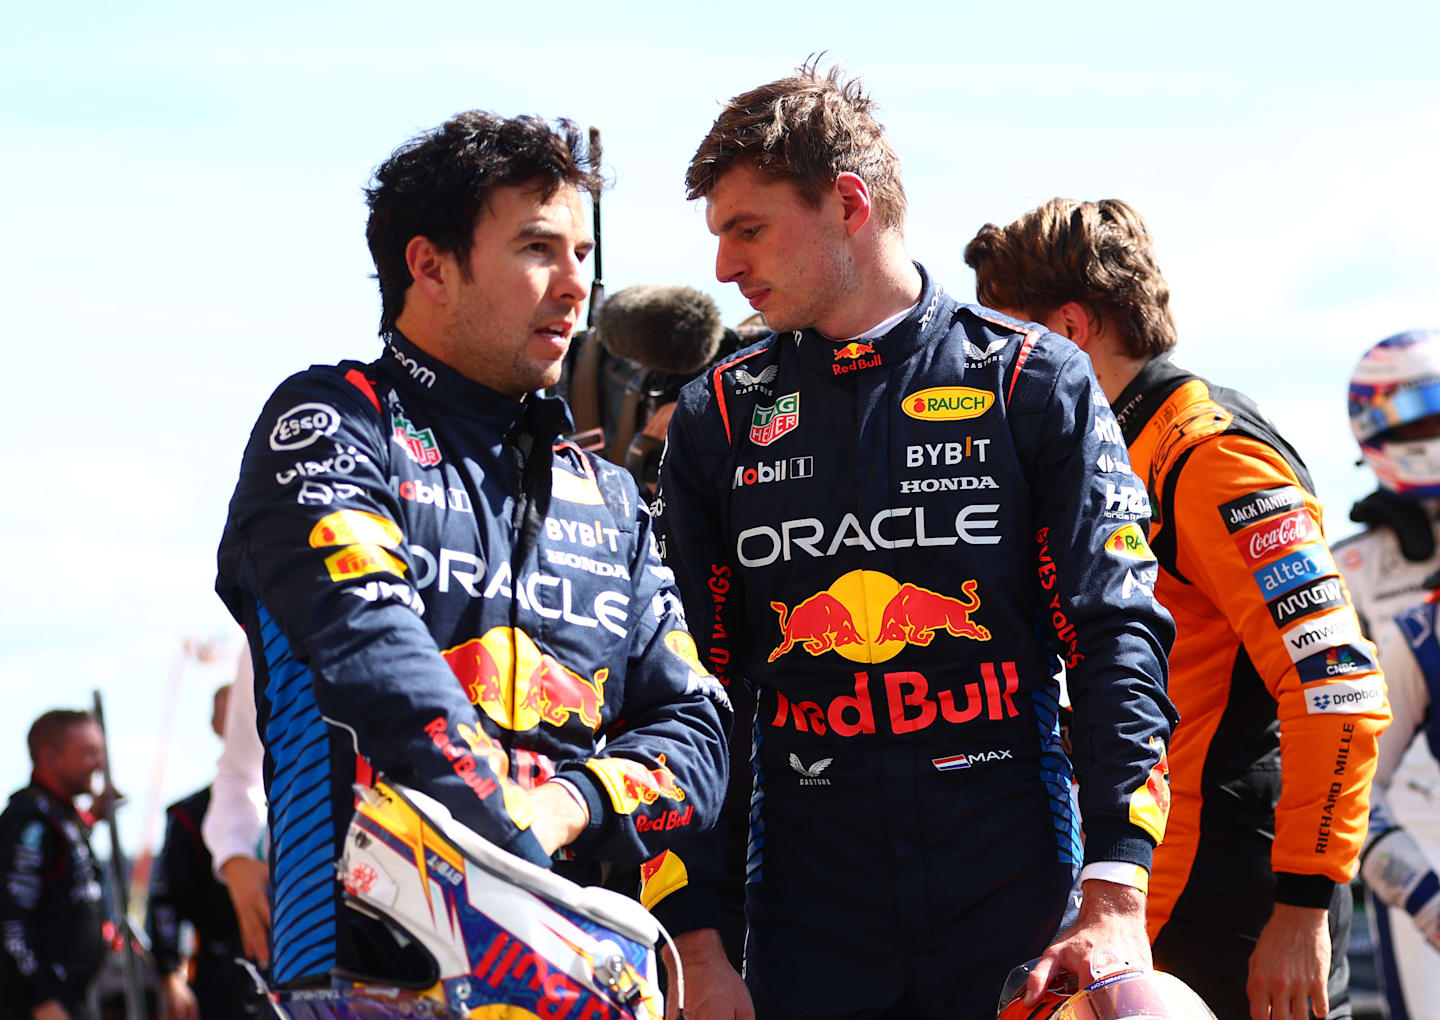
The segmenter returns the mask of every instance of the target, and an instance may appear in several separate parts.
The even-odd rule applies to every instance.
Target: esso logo
[[[272,450],[279,451],[295,450],[307,447],[323,437],[332,435],[339,428],[340,416],[332,406],[321,403],[303,403],[291,408],[279,416],[269,435],[269,445]]]

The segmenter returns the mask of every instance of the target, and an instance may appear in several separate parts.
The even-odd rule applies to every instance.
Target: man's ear
[[[406,264],[412,278],[412,285],[429,301],[438,305],[448,304],[448,293],[446,283],[446,267],[454,259],[441,251],[424,235],[416,235],[410,239],[405,250]]]
[[[1099,324],[1089,309],[1079,302],[1071,301],[1063,304],[1050,314],[1044,324],[1051,330],[1065,336],[1083,350],[1095,338]]]
[[[844,215],[844,224],[848,235],[853,236],[868,222],[872,211],[872,206],[866,183],[857,175],[850,172],[843,172],[837,178],[833,187],[841,202]]]

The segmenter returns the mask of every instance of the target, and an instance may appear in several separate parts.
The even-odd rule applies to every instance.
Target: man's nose
[[[734,245],[722,237],[718,243],[715,269],[717,280],[722,283],[738,282],[745,274],[746,268],[744,261],[739,255]]]
[[[575,304],[582,303],[590,291],[588,276],[579,258],[572,253],[566,257],[551,281],[551,293],[553,298]]]

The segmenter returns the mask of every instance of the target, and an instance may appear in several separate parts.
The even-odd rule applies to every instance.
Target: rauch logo
[[[988,411],[994,400],[994,394],[984,390],[966,387],[933,387],[906,395],[902,401],[902,408],[905,414],[912,418],[927,421],[949,421],[976,418]]]

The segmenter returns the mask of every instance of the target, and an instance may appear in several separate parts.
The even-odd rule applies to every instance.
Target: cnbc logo
[[[1361,670],[1366,667],[1359,657],[1349,647],[1339,647],[1328,650],[1324,657],[1324,669],[1327,674],[1333,676],[1350,674]]]
[[[1315,653],[1300,660],[1296,665],[1301,683],[1308,684],[1330,682],[1340,678],[1376,672],[1378,666],[1364,648],[1351,644],[1342,644]]]

